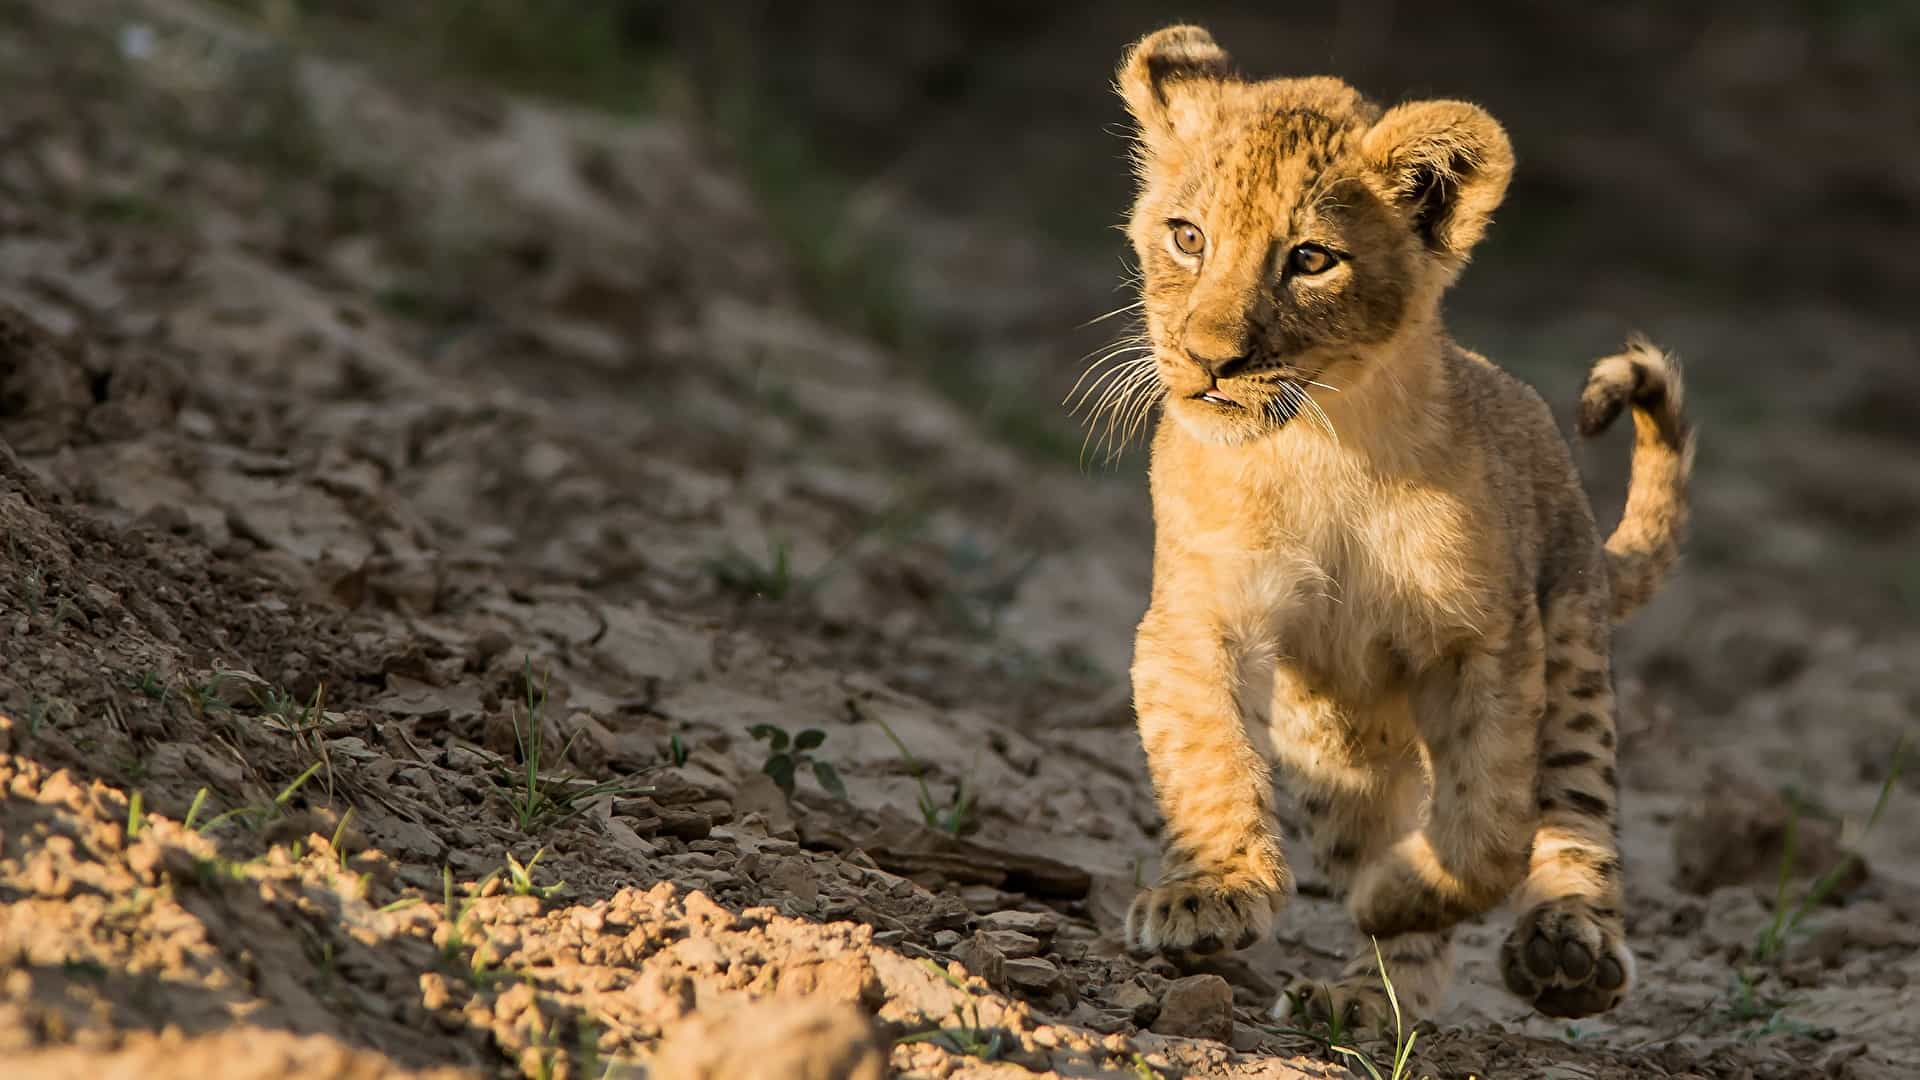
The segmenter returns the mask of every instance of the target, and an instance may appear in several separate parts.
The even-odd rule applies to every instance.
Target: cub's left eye
[[[1288,265],[1292,271],[1302,274],[1313,275],[1322,273],[1333,267],[1339,261],[1335,255],[1320,245],[1308,243],[1296,246],[1288,255]]]

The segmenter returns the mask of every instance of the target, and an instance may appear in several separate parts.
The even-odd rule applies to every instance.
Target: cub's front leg
[[[1293,890],[1293,880],[1274,829],[1272,781],[1268,764],[1250,742],[1234,692],[1236,663],[1219,627],[1150,611],[1139,630],[1132,675],[1139,727],[1165,829],[1163,870],[1157,885],[1138,894],[1127,915],[1127,944],[1136,950],[1213,952],[1223,947],[1245,948],[1270,930],[1275,915]]]

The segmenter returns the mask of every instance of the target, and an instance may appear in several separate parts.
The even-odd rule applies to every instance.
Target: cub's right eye
[[[1170,222],[1170,240],[1175,249],[1186,256],[1199,257],[1205,251],[1205,236],[1198,227],[1189,222],[1177,220]]]

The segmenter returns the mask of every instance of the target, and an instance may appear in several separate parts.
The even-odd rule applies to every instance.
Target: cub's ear
[[[1362,150],[1384,183],[1389,198],[1407,212],[1413,226],[1433,252],[1463,260],[1483,234],[1491,215],[1503,199],[1515,163],[1510,142],[1503,128],[1485,110],[1464,102],[1442,100],[1407,103],[1387,111],[1363,137]]]
[[[1206,30],[1196,26],[1182,25],[1162,29],[1139,40],[1125,53],[1117,74],[1117,87],[1149,148],[1178,137],[1181,131],[1204,121],[1202,110],[1208,96],[1206,89],[1232,77],[1231,61]]]

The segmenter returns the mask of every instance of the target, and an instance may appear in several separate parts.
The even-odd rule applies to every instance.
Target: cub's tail
[[[1612,595],[1612,619],[1619,622],[1650,599],[1677,557],[1687,522],[1687,489],[1694,451],[1692,428],[1683,410],[1683,383],[1679,362],[1643,338],[1635,335],[1622,353],[1599,360],[1592,368],[1579,402],[1578,431],[1588,437],[1604,432],[1625,407],[1631,407],[1636,434],[1627,504],[1621,521],[1606,543]]]

